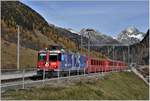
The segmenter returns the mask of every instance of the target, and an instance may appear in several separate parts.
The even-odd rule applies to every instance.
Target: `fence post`
[[[85,67],[84,69],[84,78],[85,76]]]
[[[69,82],[70,80],[70,68],[69,70]]]
[[[99,70],[98,73],[99,77],[101,77],[101,73],[102,69],[101,68],[101,64],[100,67],[98,70]]]
[[[58,73],[58,78],[57,79],[59,83],[60,71],[59,69],[58,71],[57,75]]]
[[[43,85],[44,87],[45,77],[45,68],[43,71]]]
[[[22,79],[22,89],[26,88],[25,87],[24,82],[25,70],[23,68]]]
[[[103,76],[104,68],[102,66],[102,78]]]

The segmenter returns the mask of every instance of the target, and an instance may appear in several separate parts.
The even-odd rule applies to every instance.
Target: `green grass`
[[[46,85],[45,87],[37,87],[29,89],[21,90],[16,90],[8,91],[2,94],[2,99],[13,99],[15,100],[17,99],[28,100],[26,99],[30,100],[34,99],[35,100],[46,100],[44,99],[51,100],[49,99],[56,100],[58,99],[63,100],[67,99],[84,100],[91,100],[110,99],[108,100],[113,99],[118,100],[116,99],[125,100],[136,100],[140,99],[142,100],[149,99],[149,86],[144,83],[146,82],[143,81],[131,72],[124,72],[120,73],[114,73],[110,74],[99,80],[95,79],[93,79],[89,80],[85,79],[74,84],[75,85],[63,86],[56,86],[54,87]]]

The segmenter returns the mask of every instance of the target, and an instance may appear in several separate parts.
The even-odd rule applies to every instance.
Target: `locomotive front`
[[[54,71],[58,71],[60,66],[61,54],[62,53],[58,50],[50,50],[52,51],[48,50],[43,50],[45,51],[39,51],[38,54],[38,59],[37,66],[38,72],[37,73],[42,75],[43,71],[47,72],[46,73]]]

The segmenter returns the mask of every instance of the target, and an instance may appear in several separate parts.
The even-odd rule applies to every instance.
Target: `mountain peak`
[[[119,41],[122,43],[127,44],[132,44],[140,42],[144,37],[145,35],[145,33],[139,31],[136,27],[132,26],[130,27],[128,27],[126,28],[118,34],[117,39]]]
[[[128,27],[124,30],[127,32],[129,33],[127,34],[132,34],[140,31],[135,27],[133,26],[129,27]]]

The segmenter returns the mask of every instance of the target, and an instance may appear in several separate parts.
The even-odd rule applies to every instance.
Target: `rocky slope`
[[[87,29],[83,28],[85,29],[81,29],[80,33],[79,31],[80,35],[84,35],[82,36],[85,37],[91,40],[89,41],[94,44],[119,44],[119,42],[111,37],[104,34],[100,32],[93,29]]]

